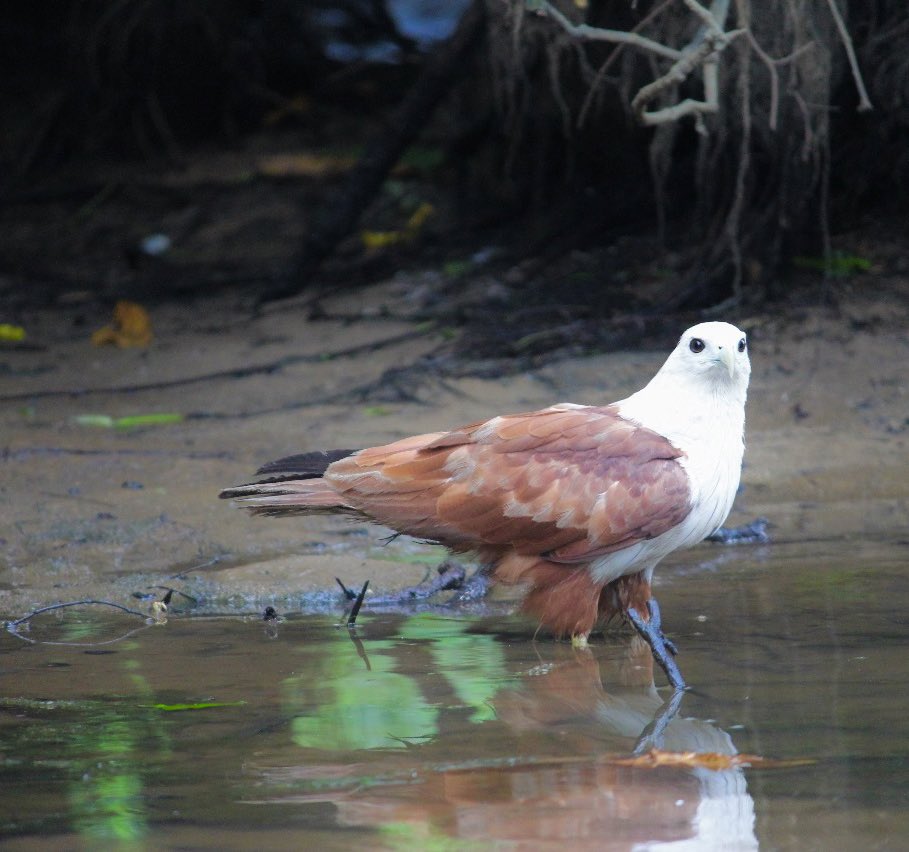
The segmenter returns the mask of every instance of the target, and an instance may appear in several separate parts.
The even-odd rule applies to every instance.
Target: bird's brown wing
[[[393,528],[461,550],[477,549],[488,552],[512,550],[519,554],[544,555],[553,562],[580,563],[658,535],[680,522],[690,510],[688,477],[678,460],[683,454],[662,436],[621,417],[615,407],[556,406],[541,411],[505,416],[445,433],[418,436],[367,450],[331,464],[324,478],[347,504]]]

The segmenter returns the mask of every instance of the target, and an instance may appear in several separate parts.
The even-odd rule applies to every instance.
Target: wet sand
[[[254,318],[226,299],[162,306],[152,310],[155,338],[149,349],[97,348],[88,343],[92,326],[74,325],[75,312],[35,312],[24,320],[34,349],[5,349],[0,356],[2,443],[0,613],[8,619],[54,602],[98,597],[125,603],[159,585],[173,586],[195,598],[199,612],[253,612],[270,603],[284,612],[300,610],[315,592],[328,592],[334,606],[335,575],[352,587],[368,579],[380,591],[418,583],[441,554],[403,538],[385,546],[387,532],[334,519],[256,519],[217,499],[219,488],[247,480],[260,463],[291,453],[321,448],[366,446],[512,411],[528,410],[560,401],[605,403],[625,396],[650,379],[667,350],[622,352],[572,359],[499,379],[439,377],[430,370],[405,370],[444,342],[444,334],[413,323],[382,318],[382,313],[407,314],[406,286],[392,282],[353,296],[332,298],[324,306],[347,319],[308,321],[306,309],[292,303]],[[743,485],[729,525],[766,517],[776,544],[906,537],[909,527],[909,315],[902,299],[844,302],[836,312],[816,307],[791,316],[728,317],[749,330],[753,364]],[[119,430],[79,425],[74,418],[91,413],[119,417],[152,413],[181,413],[181,423]],[[682,561],[715,559],[718,548],[705,544]],[[658,575],[670,579],[675,559],[660,567]]]

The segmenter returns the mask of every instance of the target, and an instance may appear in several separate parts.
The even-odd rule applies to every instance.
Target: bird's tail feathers
[[[256,476],[269,475],[268,482],[274,482],[291,479],[306,479],[322,477],[329,465],[336,461],[354,454],[357,450],[345,449],[334,449],[336,450],[314,451],[284,457],[267,463],[256,471]]]
[[[242,508],[249,509],[253,514],[275,516],[306,514],[349,514],[359,516],[360,512],[345,503],[341,497],[330,485],[320,478],[286,479],[247,484],[225,489],[218,495],[223,499],[236,499]]]

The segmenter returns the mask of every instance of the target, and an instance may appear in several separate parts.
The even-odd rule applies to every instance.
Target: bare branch
[[[815,137],[811,125],[811,119],[809,107],[800,93],[794,89],[791,93],[794,101],[798,107],[802,116],[804,131],[803,142],[801,148],[801,159],[804,161],[809,161],[810,153],[815,144]]]
[[[603,41],[612,43],[632,45],[646,51],[652,52],[668,59],[677,60],[682,56],[681,52],[633,32],[615,30],[592,27],[586,24],[575,24],[549,2],[543,1],[540,6],[539,11],[557,21],[570,36],[581,39],[592,41]]]
[[[704,129],[699,116],[718,111],[718,63],[716,58],[743,30],[725,32],[724,27],[729,7],[729,0],[714,0],[709,10],[696,0],[683,0],[684,5],[704,24],[697,36],[682,50],[677,50],[647,38],[634,31],[622,31],[605,29],[574,23],[548,0],[540,0],[538,11],[553,18],[567,34],[578,39],[604,41],[623,45],[630,45],[660,57],[674,60],[673,64],[665,74],[639,90],[632,102],[632,108],[640,123],[651,126],[678,120],[687,115],[694,115],[698,120],[698,130]],[[667,89],[684,81],[693,71],[703,66],[705,96],[703,100],[689,99],[648,113],[645,107]]]
[[[743,44],[740,49],[742,56],[738,76],[738,86],[740,95],[742,128],[733,202],[729,211],[726,226],[726,232],[733,264],[732,298],[737,302],[742,298],[743,271],[743,263],[741,241],[741,220],[746,201],[746,180],[750,165],[752,120],[751,115],[751,65],[748,55],[749,44]],[[744,0],[739,0],[740,20],[750,23],[747,18],[748,10],[744,6]]]
[[[698,115],[714,113],[718,110],[718,67],[716,56],[735,38],[742,34],[745,30],[737,30],[717,35],[710,34],[694,51],[686,54],[661,77],[640,89],[632,102],[632,108],[641,123],[650,126],[677,120],[687,115]],[[677,104],[650,112],[645,111],[647,104],[656,98],[662,91],[683,81],[697,68],[703,64],[705,96],[703,101],[687,99]]]
[[[607,72],[620,56],[626,45],[619,43],[610,53],[598,70],[579,112],[577,123],[578,127],[583,126],[588,111],[591,107],[598,90]],[[655,7],[629,31],[636,34],[661,14],[675,0],[663,0],[660,4]]]
[[[778,108],[779,100],[779,75],[774,60],[763,50],[749,29],[747,35],[748,40],[752,48],[767,68],[770,78],[770,106],[768,120],[768,124],[771,131],[776,131],[777,127]]]
[[[841,39],[845,48],[855,84],[859,94],[859,104],[857,108],[858,112],[871,111],[873,107],[864,84],[851,37],[846,27],[835,0],[826,0],[838,30]]]
[[[723,29],[713,11],[705,8],[695,0],[683,0],[684,4],[698,17],[699,17],[712,35],[720,37],[723,33]],[[724,5],[728,7],[728,1]]]

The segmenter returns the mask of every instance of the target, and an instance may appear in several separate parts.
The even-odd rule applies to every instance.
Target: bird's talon
[[[665,637],[660,627],[659,617],[659,607],[652,598],[647,605],[650,618],[646,623],[641,615],[634,607],[630,607],[625,611],[628,619],[642,637],[650,646],[654,659],[664,671],[671,685],[676,689],[686,689],[686,684],[673,658],[675,655],[674,644]]]

